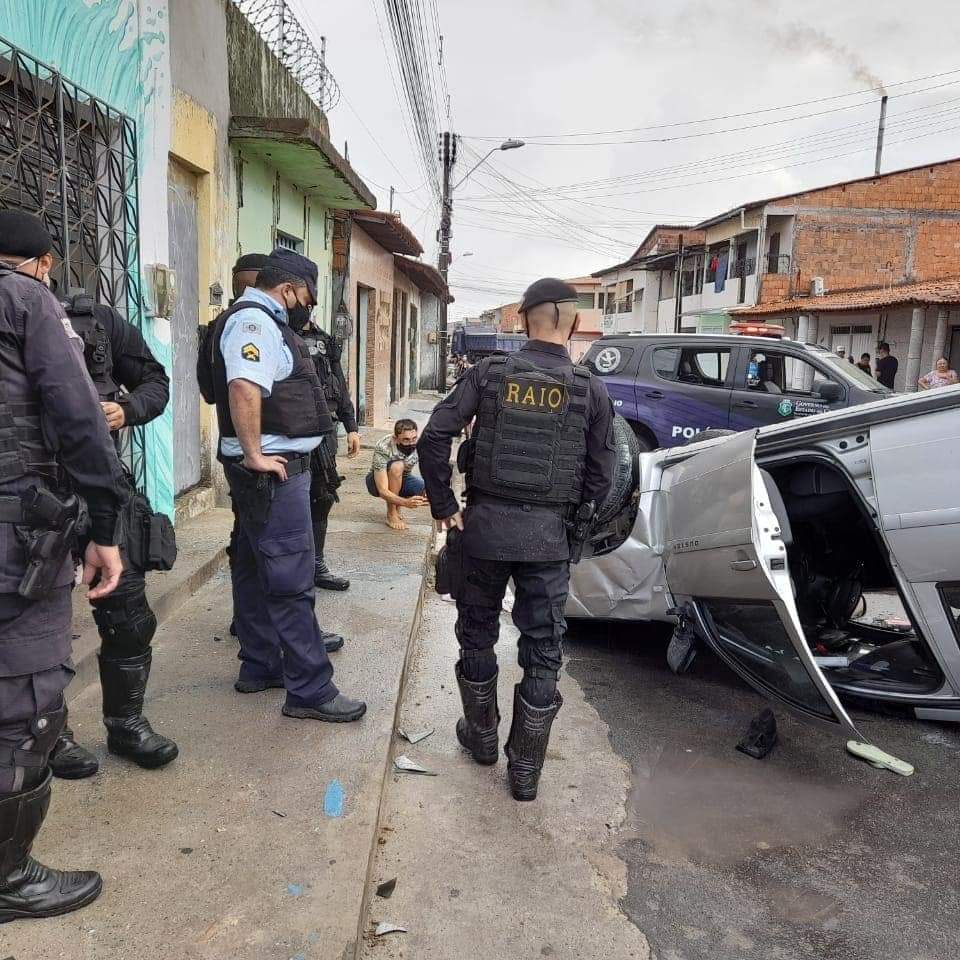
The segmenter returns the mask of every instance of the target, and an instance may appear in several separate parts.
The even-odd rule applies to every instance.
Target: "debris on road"
[[[755,759],[763,759],[772,751],[778,740],[776,719],[771,709],[765,708],[752,720],[745,735],[736,746],[737,750]]]
[[[343,812],[345,797],[345,793],[342,785],[339,779],[334,779],[328,785],[325,792],[323,805],[324,813],[327,817],[331,817],[336,818],[342,816]]]
[[[871,744],[851,740],[846,743],[847,751],[858,758],[865,760],[877,769],[885,769],[903,776],[911,776],[914,772],[914,766],[890,754]]]
[[[436,773],[427,769],[415,762],[405,755],[400,755],[394,759],[395,770],[399,772],[406,772],[423,775],[432,776],[436,776]]]
[[[435,732],[435,728],[427,728],[423,730],[410,733],[401,728],[398,728],[398,734],[404,739],[414,745],[430,736]]]
[[[394,877],[379,884],[376,889],[376,895],[381,898],[388,899],[391,897],[396,887],[397,882],[397,878]]]
[[[375,936],[381,936],[392,933],[406,933],[407,929],[401,926],[387,922],[382,922],[377,924],[375,931]]]
[[[282,818],[286,818],[286,814],[278,810],[273,810],[272,813],[278,817]]]

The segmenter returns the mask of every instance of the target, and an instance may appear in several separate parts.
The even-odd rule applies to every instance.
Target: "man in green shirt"
[[[392,529],[405,530],[406,525],[400,514],[400,507],[415,509],[428,505],[428,501],[424,493],[424,481],[412,472],[419,462],[416,448],[418,429],[416,423],[409,419],[399,419],[395,422],[392,436],[388,436],[379,441],[375,448],[370,471],[365,479],[368,492],[386,502],[387,516],[386,522]]]

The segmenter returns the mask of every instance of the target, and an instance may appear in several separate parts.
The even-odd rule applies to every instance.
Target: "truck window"
[[[653,367],[658,376],[664,379],[695,385],[721,387],[725,384],[730,357],[730,348],[704,347],[664,347],[655,349],[653,359]]]

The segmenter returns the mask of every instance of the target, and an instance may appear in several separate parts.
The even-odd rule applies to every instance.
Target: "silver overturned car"
[[[703,642],[755,688],[800,716],[862,741],[841,701],[903,706],[922,719],[960,722],[960,390],[958,386],[878,402],[725,436],[711,436],[684,447],[639,454],[629,443],[629,429],[619,424],[622,457],[615,487],[601,509],[597,526],[571,579],[567,618],[673,622],[676,626],[667,656],[678,673],[688,668],[698,645]]]

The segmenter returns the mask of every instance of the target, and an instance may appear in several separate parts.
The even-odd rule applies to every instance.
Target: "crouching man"
[[[394,425],[393,435],[383,438],[375,447],[371,468],[366,479],[368,493],[386,502],[387,525],[396,530],[403,530],[407,528],[400,512],[401,508],[417,509],[429,505],[424,493],[425,485],[422,478],[413,474],[413,470],[418,464],[417,444],[418,430],[416,423],[409,419],[398,419]]]

